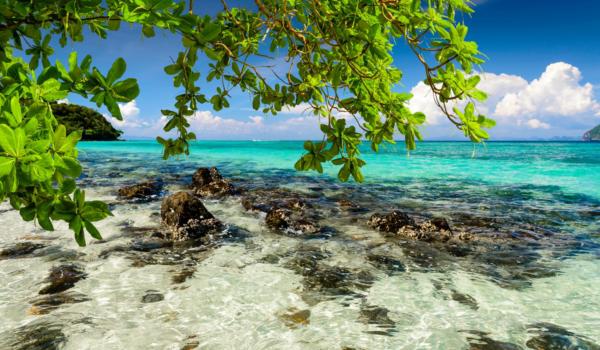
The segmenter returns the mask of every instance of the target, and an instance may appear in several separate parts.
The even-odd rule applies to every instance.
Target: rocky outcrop
[[[195,194],[202,197],[222,197],[228,195],[234,194],[236,191],[234,187],[230,182],[223,178],[216,167],[212,167],[210,168],[199,168],[194,174],[192,180],[192,189]]]
[[[137,184],[123,187],[118,190],[118,197],[122,199],[131,200],[142,201],[146,201],[158,198],[160,196],[162,189],[162,183],[155,181],[147,181]]]
[[[397,210],[387,214],[381,214],[377,213],[372,215],[368,221],[368,225],[382,232],[389,233],[397,233],[402,228],[409,225],[414,225],[414,220],[405,213]]]
[[[301,213],[282,208],[278,208],[272,209],[267,213],[265,220],[267,226],[273,230],[291,235],[310,235],[319,233],[321,229],[318,224],[304,217]]]
[[[168,238],[175,241],[180,241],[201,238],[220,230],[222,226],[221,222],[214,217],[205,207],[200,199],[189,193],[182,191],[167,197],[163,200],[161,207],[161,217],[163,225],[166,227]]]
[[[392,211],[391,213],[385,214],[381,214],[377,213],[372,215],[368,222],[368,225],[382,232],[388,236],[398,237],[428,242],[446,242],[454,239],[462,241],[468,241],[472,239],[471,235],[463,232],[459,233],[453,232],[448,221],[444,218],[434,218],[428,221],[418,223],[404,212],[398,211]]]

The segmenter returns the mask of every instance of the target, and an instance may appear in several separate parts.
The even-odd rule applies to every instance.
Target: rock
[[[61,325],[44,321],[34,321],[11,331],[7,334],[0,334],[0,349],[23,350],[57,350],[62,348],[66,342],[67,338],[61,329]]]
[[[35,243],[27,241],[23,242],[19,242],[7,248],[0,250],[0,260],[12,258],[20,258],[29,256],[35,251],[46,247],[46,244]]]
[[[319,233],[321,229],[317,224],[312,222],[305,218],[300,214],[294,212],[288,209],[278,208],[270,210],[267,214],[265,221],[268,227],[278,232],[294,235],[310,235]]]
[[[147,252],[158,249],[170,247],[174,244],[169,241],[163,239],[155,238],[145,238],[143,239],[136,240],[131,244],[130,249],[134,251]]]
[[[151,303],[158,302],[164,300],[164,295],[161,294],[156,291],[152,290],[148,290],[144,296],[142,298],[142,303]]]
[[[29,315],[42,315],[47,314],[52,311],[56,309],[61,305],[66,304],[71,304],[84,302],[91,300],[83,294],[77,293],[70,293],[62,293],[46,295],[38,298],[32,301],[32,305],[28,312]]]
[[[441,217],[437,217],[430,220],[430,223],[439,230],[441,230],[452,231],[448,222],[447,219]]]
[[[122,187],[118,191],[118,197],[129,200],[143,201],[147,201],[158,198],[160,196],[162,189],[162,183],[155,181],[146,181],[141,183],[129,186]]]
[[[376,326],[376,330],[370,330],[365,333],[367,333],[388,336],[390,336],[397,331],[395,328],[395,322],[388,317],[389,310],[383,307],[373,306],[367,306],[363,305],[360,310],[359,319],[362,323]]]
[[[295,308],[290,308],[284,313],[278,315],[278,317],[288,328],[293,329],[310,324],[310,317],[311,313],[309,309],[303,310],[299,310]]]
[[[44,280],[50,284],[39,291],[39,294],[53,294],[65,291],[73,287],[78,281],[87,277],[82,267],[74,264],[66,264],[51,268],[49,276]]]
[[[459,303],[467,306],[474,310],[478,310],[478,304],[476,300],[471,296],[470,295],[461,293],[453,289],[452,288],[451,295],[451,299],[458,302]]]
[[[179,241],[191,239],[198,239],[220,230],[222,225],[204,206],[198,198],[187,192],[178,192],[164,199],[161,208],[161,215],[162,221],[169,231],[169,238],[175,241]]]
[[[471,335],[467,336],[467,340],[469,344],[469,350],[521,350],[522,348],[516,344],[505,342],[495,340],[489,337],[489,334],[485,332],[475,331],[466,331]]]
[[[194,174],[192,180],[192,189],[196,195],[204,197],[221,197],[233,194],[236,192],[234,186],[228,181],[223,178],[216,167],[210,168],[199,168]]]
[[[600,350],[600,345],[595,344],[590,340],[584,337],[575,334],[559,326],[549,323],[539,323],[528,326],[528,332],[535,335],[527,341],[526,344],[528,348],[538,350],[554,350],[571,349]]]
[[[388,274],[392,274],[398,272],[404,272],[405,268],[401,261],[385,255],[371,254],[367,256],[367,260],[378,268],[383,270],[387,272]]]
[[[393,211],[390,213],[385,215],[377,213],[372,215],[368,221],[368,225],[382,232],[391,233],[396,233],[402,228],[408,225],[414,225],[414,220],[405,213],[400,211]]]
[[[190,266],[189,267],[185,267],[175,273],[172,277],[172,283],[175,284],[179,284],[183,283],[188,279],[192,277],[196,271],[196,269]]]

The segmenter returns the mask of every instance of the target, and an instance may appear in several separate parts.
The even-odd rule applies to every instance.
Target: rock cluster
[[[428,242],[445,242],[454,239],[465,241],[472,239],[470,235],[465,233],[454,233],[451,228],[447,220],[443,218],[434,218],[428,221],[418,223],[406,213],[399,211],[393,211],[387,214],[381,214],[377,213],[372,215],[368,221],[367,224],[389,236],[399,237]]]

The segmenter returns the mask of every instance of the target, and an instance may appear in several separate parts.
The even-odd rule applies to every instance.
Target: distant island
[[[599,125],[594,128],[590,130],[583,135],[583,140],[586,141],[600,141],[600,125]]]
[[[102,114],[90,108],[74,104],[65,104],[61,103],[51,105],[54,114],[60,124],[64,124],[68,133],[77,130],[82,130],[82,140],[87,141],[113,141],[118,140],[122,133],[122,131],[115,129],[105,118]]]

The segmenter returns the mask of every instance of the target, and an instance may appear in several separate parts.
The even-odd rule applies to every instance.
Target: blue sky
[[[479,0],[474,16],[463,19],[470,27],[469,38],[478,42],[488,60],[483,66],[483,87],[490,95],[490,101],[477,107],[479,111],[497,120],[499,126],[492,131],[493,139],[546,139],[558,137],[577,138],[585,131],[600,123],[600,40],[597,35],[600,31],[600,0],[551,1],[532,0]],[[125,138],[148,138],[160,134],[160,110],[171,106],[174,97],[177,93],[163,69],[180,50],[180,40],[171,34],[159,33],[155,38],[143,39],[139,29],[124,25],[119,32],[110,33],[107,41],[88,35],[84,43],[71,44],[57,51],[55,58],[65,61],[70,51],[75,50],[81,55],[92,54],[95,65],[105,72],[117,57],[123,57],[128,63],[127,76],[138,78],[142,91],[136,101],[122,106],[126,122],[114,124],[125,132]],[[231,109],[214,112],[207,103],[194,118],[192,125],[200,139],[309,139],[318,136],[318,121],[300,108],[293,109],[276,117],[266,116],[251,109],[251,97],[238,91],[233,95]],[[410,108],[426,112],[429,124],[422,130],[428,139],[460,139],[460,133],[452,128],[432,105],[431,97],[422,85],[422,69],[404,47],[394,49],[394,58],[404,73],[402,90],[412,91],[415,95]],[[216,12],[219,1],[202,1],[203,8],[197,11]],[[76,96],[70,96],[69,101],[92,106],[88,102]]]

